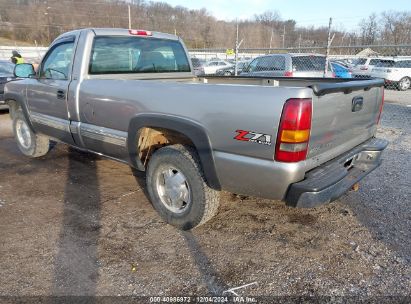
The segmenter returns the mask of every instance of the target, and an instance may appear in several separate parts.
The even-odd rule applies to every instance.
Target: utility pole
[[[330,48],[333,38],[334,40],[335,34],[331,37],[331,30],[332,22],[332,18],[329,19],[328,35],[327,44],[326,53],[326,57],[324,71],[324,76],[325,78],[328,71],[329,58]]]
[[[129,29],[131,29],[131,8],[129,4],[128,7],[128,21],[129,25],[128,23]]]
[[[344,40],[347,34],[347,32],[345,32],[341,39],[341,46],[344,46]],[[342,54],[342,50],[340,47],[340,56]]]
[[[237,18],[236,25],[236,34],[235,51],[235,68],[234,70],[235,74],[233,75],[237,76],[237,71],[238,73],[237,69],[238,53],[238,47],[239,31],[239,27],[238,20]]]
[[[49,6],[46,7],[46,12],[43,14],[46,15],[47,19],[47,35],[48,43],[51,43],[51,36],[50,25],[51,27],[50,23],[50,19],[49,10],[52,8]],[[48,4],[46,1],[46,5]]]
[[[283,28],[282,43],[284,49],[285,47],[285,27],[286,29],[285,24]]]
[[[273,38],[274,28],[272,28],[271,33],[270,39],[269,50],[270,48],[269,53],[271,53],[272,43]]]
[[[298,49],[299,47],[299,51],[301,54],[301,42],[302,36],[300,32],[299,39],[299,45]]]
[[[239,27],[238,20],[237,18],[236,29],[236,35],[235,52],[235,69],[234,67],[235,76],[237,76],[238,72],[238,64],[237,66],[238,60],[238,54],[239,48],[241,45],[243,41],[243,38],[239,43]]]
[[[171,19],[173,23],[174,29],[174,35],[177,36],[176,25],[176,17],[177,16],[173,15],[172,14]]]

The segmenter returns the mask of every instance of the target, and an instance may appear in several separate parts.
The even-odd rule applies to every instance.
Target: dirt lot
[[[19,152],[12,136],[8,114],[0,113],[0,295],[195,295],[208,295],[221,294],[224,290],[253,282],[257,284],[236,291],[241,295],[325,295],[368,296],[410,295],[411,285],[411,176],[411,108],[402,105],[386,104],[379,136],[390,140],[391,144],[385,153],[382,167],[367,177],[359,191],[349,193],[336,202],[316,209],[306,210],[286,208],[282,202],[251,198],[242,199],[223,192],[220,213],[209,223],[191,232],[181,232],[165,224],[156,214],[145,195],[143,175],[133,176],[129,167],[100,157],[75,151],[59,144],[44,158],[33,160],[26,158]]]

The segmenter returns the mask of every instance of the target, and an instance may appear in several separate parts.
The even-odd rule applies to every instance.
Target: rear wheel
[[[398,89],[402,91],[404,91],[408,90],[411,86],[411,79],[409,77],[405,77],[401,79],[398,84]]]
[[[172,145],[160,149],[153,154],[148,164],[147,177],[147,185],[149,196],[154,207],[166,222],[180,229],[187,230],[193,228],[206,222],[214,216],[217,212],[219,204],[219,192],[210,188],[206,182],[196,151],[190,147],[181,145]]]
[[[21,152],[25,155],[33,158],[38,157],[44,156],[50,149],[50,142],[49,138],[43,135],[33,133],[29,126],[23,113],[21,108],[13,113],[13,127],[14,135],[16,139],[18,146]]]

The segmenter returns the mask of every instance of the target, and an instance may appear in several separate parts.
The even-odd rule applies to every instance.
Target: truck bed
[[[255,77],[241,76],[242,75],[234,77],[210,76],[197,78],[196,81],[201,83],[222,84],[251,85],[289,87],[311,87],[314,93],[319,96],[327,93],[343,91],[344,92],[350,92],[354,90],[361,90],[365,89],[368,90],[373,87],[380,87],[383,85],[383,81],[379,79],[356,79],[346,78],[348,79],[340,78],[300,78],[278,77]]]

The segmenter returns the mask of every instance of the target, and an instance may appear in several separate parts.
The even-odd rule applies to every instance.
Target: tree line
[[[233,48],[235,44],[237,21],[239,25],[239,36],[243,41],[242,48],[290,48],[323,46],[327,43],[328,28],[324,26],[299,26],[295,20],[282,19],[278,11],[269,11],[256,15],[248,20],[230,21],[217,20],[207,9],[194,10],[179,6],[174,7],[166,3],[137,0],[37,0],[0,0],[0,36],[14,40],[27,42],[40,45],[47,45],[61,33],[74,29],[90,27],[114,27],[125,28],[129,27],[128,6],[130,6],[131,27],[171,33],[175,33],[183,38],[188,47],[197,49],[214,48]],[[333,45],[396,44],[411,44],[411,12],[385,12],[380,15],[373,14],[361,21],[358,31],[332,30],[334,35]]]

